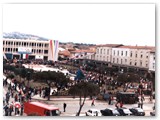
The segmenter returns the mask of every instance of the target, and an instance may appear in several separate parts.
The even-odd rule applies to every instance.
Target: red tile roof
[[[97,45],[97,47],[116,47],[123,46],[123,44],[104,44],[100,45]]]
[[[79,53],[83,52],[90,53],[95,53],[95,51],[91,50],[74,50],[76,51],[71,51],[71,53]]]
[[[150,46],[121,46],[118,48],[123,48],[136,49],[150,49],[151,50],[155,48],[156,47]]]
[[[67,50],[63,50],[65,51],[61,51],[60,50],[59,55],[63,55],[67,57],[71,56],[70,55],[70,52]]]

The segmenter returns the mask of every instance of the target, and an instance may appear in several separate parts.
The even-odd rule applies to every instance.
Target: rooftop
[[[97,45],[97,47],[116,47],[123,46],[123,44],[100,44],[102,45]]]
[[[123,48],[136,49],[150,49],[151,50],[155,48],[154,46],[127,46],[123,45],[125,46],[121,46],[118,48]]]

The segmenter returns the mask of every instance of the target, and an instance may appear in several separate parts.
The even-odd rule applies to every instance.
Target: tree
[[[40,82],[46,83],[48,85],[48,89],[49,87],[47,94],[48,92],[48,100],[50,100],[50,95],[51,85],[54,84],[57,89],[61,89],[64,85],[65,87],[69,81],[68,77],[67,79],[66,77],[63,73],[59,72],[51,71],[44,71],[40,72],[34,73],[33,77],[35,81],[36,80]]]
[[[79,116],[82,108],[84,104],[87,97],[87,96],[91,96],[96,95],[100,92],[99,86],[95,84],[82,81],[78,83],[73,86],[69,89],[69,94],[74,95],[72,96],[78,95],[80,99],[79,100],[79,106],[80,106],[77,114],[75,115]]]

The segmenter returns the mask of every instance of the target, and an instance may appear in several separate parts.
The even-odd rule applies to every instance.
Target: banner
[[[18,53],[23,54],[31,54],[32,52],[32,48],[19,47],[18,49]]]

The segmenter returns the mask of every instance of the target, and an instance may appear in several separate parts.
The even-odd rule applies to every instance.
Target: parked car
[[[102,116],[101,112],[99,111],[101,110],[95,109],[90,109],[86,112],[86,116]]]
[[[120,113],[115,109],[109,108],[105,108],[107,109],[101,110],[102,115],[105,116],[120,116]]]
[[[145,116],[145,113],[143,109],[141,108],[135,107],[137,108],[133,108],[129,109],[133,114],[133,115],[138,116]]]
[[[120,114],[120,116],[129,116],[134,114],[129,110],[130,109],[125,108],[118,108],[117,110]]]
[[[155,116],[155,111],[151,112],[150,113],[151,116]]]

